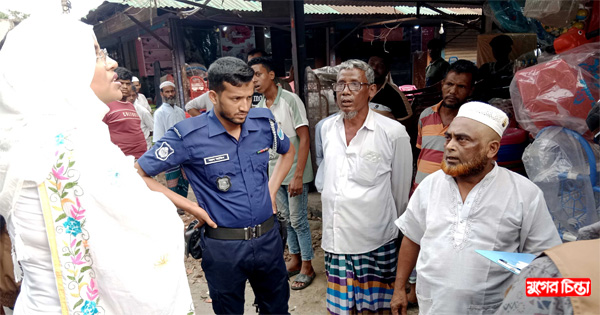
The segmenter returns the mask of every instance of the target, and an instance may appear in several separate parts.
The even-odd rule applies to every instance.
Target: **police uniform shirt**
[[[272,214],[272,208],[268,185],[268,174],[269,148],[275,149],[279,154],[284,154],[288,151],[290,144],[289,140],[275,122],[272,114],[269,109],[257,108],[249,111],[246,121],[242,125],[239,140],[237,140],[228,133],[212,110],[203,115],[190,118],[178,123],[172,128],[147,152],[137,162],[148,175],[153,176],[178,165],[182,165],[200,206],[207,211],[212,220],[220,227],[239,228],[257,225],[267,220]]]

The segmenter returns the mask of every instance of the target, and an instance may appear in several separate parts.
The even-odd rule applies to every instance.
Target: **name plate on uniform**
[[[215,163],[227,161],[229,160],[229,158],[228,154],[220,154],[222,155],[211,156],[213,157],[208,157],[204,158],[205,165],[213,164]]]

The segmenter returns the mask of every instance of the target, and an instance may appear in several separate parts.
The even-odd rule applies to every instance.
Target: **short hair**
[[[489,43],[489,45],[493,48],[509,48],[513,45],[513,41],[510,36],[504,34],[494,37]]]
[[[137,93],[137,89],[135,85],[132,84],[131,87],[132,92]]]
[[[208,70],[208,79],[210,83],[210,89],[220,94],[225,88],[223,83],[225,82],[238,87],[245,83],[251,82],[251,81],[254,76],[254,72],[243,60],[233,57],[222,57],[212,63]]]
[[[432,38],[427,44],[427,48],[433,50],[441,51],[444,47],[445,45],[444,41],[438,38]]]
[[[254,58],[248,62],[248,66],[253,67],[251,66],[261,64],[267,71],[268,72],[274,71],[273,68],[273,62],[271,57],[256,57],[258,58]]]
[[[474,63],[470,61],[466,60],[458,60],[450,65],[450,67],[449,67],[446,75],[451,72],[453,72],[457,74],[468,73],[472,74],[471,85],[473,85],[475,81],[476,82],[478,75],[478,69]]]
[[[370,55],[369,59],[372,57],[377,57],[382,59],[385,66],[389,68],[392,62],[392,55],[383,51],[376,51]]]
[[[256,48],[251,50],[247,53],[247,57],[253,55],[257,54],[261,54],[262,57],[268,56],[268,53],[265,51],[261,49]]]
[[[127,80],[131,81],[133,76],[132,72],[126,68],[122,67],[117,67],[115,70],[116,74],[118,75],[118,79],[121,80]]]
[[[364,71],[366,77],[369,84],[373,84],[374,82],[374,70],[365,62],[361,60],[355,59],[351,59],[341,63],[338,67],[339,67],[339,70],[338,75],[343,70],[359,69],[363,71]]]

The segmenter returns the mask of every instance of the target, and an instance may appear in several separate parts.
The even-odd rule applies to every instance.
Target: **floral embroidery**
[[[67,233],[69,233],[73,235],[74,236],[76,236],[81,233],[81,226],[80,222],[75,219],[68,217],[66,222],[63,223],[63,226],[67,229]]]
[[[93,315],[98,313],[98,310],[95,302],[91,301],[87,300],[81,310],[84,315]]]
[[[46,186],[52,211],[52,220],[55,225],[55,241],[58,246],[58,251],[61,255],[59,259],[63,273],[63,284],[69,313],[92,315],[104,312],[102,307],[98,304],[100,299],[93,269],[93,262],[88,249],[89,234],[85,228],[86,216],[86,210],[82,202],[83,190],[79,185],[79,172],[73,168],[76,164],[72,149],[67,148],[69,144],[68,137],[60,133],[56,138],[57,149],[56,153],[57,159],[46,181]]]

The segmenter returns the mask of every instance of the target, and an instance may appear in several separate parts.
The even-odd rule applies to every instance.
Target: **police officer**
[[[151,189],[165,194],[179,207],[196,216],[202,224],[206,222],[202,239],[203,255],[202,266],[206,274],[214,312],[218,314],[231,313],[240,314],[244,312],[244,295],[246,279],[250,281],[261,313],[288,314],[289,289],[286,269],[283,257],[283,246],[275,216],[275,196],[293,161],[295,150],[281,129],[277,126],[269,109],[250,109],[254,90],[252,80],[254,71],[241,60],[231,57],[223,57],[214,62],[208,70],[208,78],[211,83],[209,96],[215,107],[205,114],[184,120],[169,130],[160,141],[137,161],[136,168]],[[183,166],[197,198],[197,204],[171,191],[150,177],[179,164]],[[282,155],[269,181],[267,172],[270,148]]]

